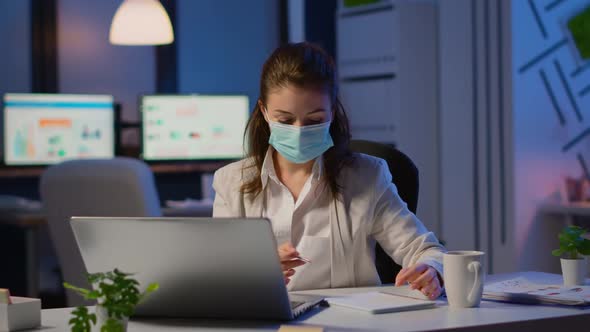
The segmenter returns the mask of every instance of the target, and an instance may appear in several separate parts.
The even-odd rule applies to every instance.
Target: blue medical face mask
[[[316,158],[321,155],[327,150],[334,145],[329,132],[331,121],[315,125],[303,126],[302,127],[278,123],[269,120],[271,134],[269,140],[269,144],[273,146],[280,154],[291,162],[301,164]]]

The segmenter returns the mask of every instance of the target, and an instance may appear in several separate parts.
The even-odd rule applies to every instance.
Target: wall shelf
[[[550,215],[564,217],[567,225],[575,225],[574,221],[580,218],[576,219],[576,217],[586,218],[590,217],[590,202],[585,202],[581,201],[579,202],[555,203],[548,203],[542,204],[539,208],[539,213],[546,215]]]
[[[539,211],[545,214],[577,216],[590,217],[590,202],[572,202],[568,203],[549,203],[541,205]]]

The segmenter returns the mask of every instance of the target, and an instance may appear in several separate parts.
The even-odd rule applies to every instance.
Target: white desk
[[[500,331],[557,330],[566,327],[568,331],[587,331],[590,321],[590,309],[585,309],[562,307],[508,304],[488,301],[482,301],[480,308],[452,309],[444,303],[433,309],[375,315],[347,308],[335,307],[315,309],[296,320],[287,324],[322,326],[328,331],[431,331],[451,329],[459,329],[463,331]],[[129,323],[128,332],[183,331],[216,331],[231,330],[235,332],[264,330],[276,331],[281,324],[280,322],[204,320],[134,320]],[[71,308],[43,310],[42,315],[43,326],[37,330],[46,332],[59,331],[69,331],[67,323]],[[535,272],[522,273],[488,276],[488,283],[521,276],[537,282],[552,283],[561,283],[561,276]],[[356,292],[362,292],[376,288],[359,288],[355,289],[334,289],[296,292],[302,294],[317,294],[325,296],[334,296]]]

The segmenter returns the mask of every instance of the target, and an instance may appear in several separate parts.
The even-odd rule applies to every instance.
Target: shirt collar
[[[275,170],[272,155],[275,150],[272,146],[269,146],[264,159],[261,171],[261,177],[262,187],[265,188],[269,178],[278,183],[281,181],[279,180]],[[316,158],[313,166],[311,175],[313,181],[320,181],[323,171],[323,156],[321,155]]]

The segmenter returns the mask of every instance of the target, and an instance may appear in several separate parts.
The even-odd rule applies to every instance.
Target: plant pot
[[[561,265],[564,284],[566,286],[585,285],[585,278],[587,271],[586,261],[585,258],[575,259],[567,259],[561,258]]]
[[[100,331],[103,325],[108,319],[108,314],[107,310],[103,306],[97,305],[95,308],[95,312],[97,317],[97,321],[95,327],[95,331]],[[120,322],[123,326],[123,330],[127,332],[128,319],[129,321],[128,317],[124,317],[125,318],[116,321]]]

